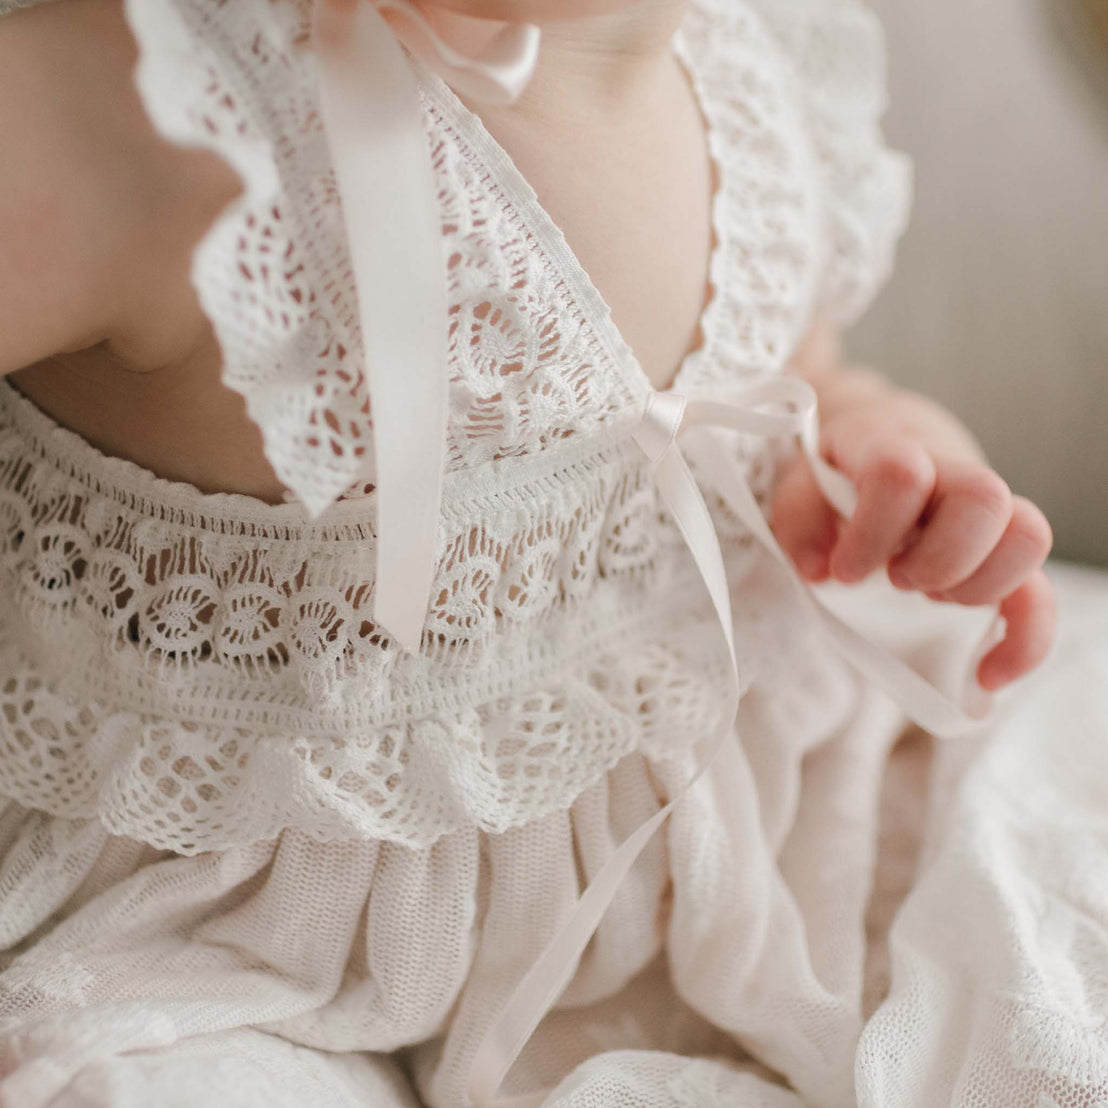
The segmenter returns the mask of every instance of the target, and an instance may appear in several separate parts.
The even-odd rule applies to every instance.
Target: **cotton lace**
[[[274,508],[240,497],[208,497],[98,455],[5,389],[0,424],[0,571],[10,603],[0,622],[5,659],[0,722],[6,794],[52,813],[99,817],[118,832],[186,853],[255,840],[294,824],[323,839],[361,835],[424,844],[461,825],[501,830],[561,808],[635,747],[679,759],[716,718],[722,658],[701,631],[710,618],[698,580],[630,439],[650,388],[599,296],[508,157],[438,79],[421,76],[424,114],[439,190],[451,306],[449,459],[435,590],[419,655],[404,656],[369,616],[373,587],[373,475],[362,427],[367,403],[349,266],[317,108],[306,4],[261,0],[216,6],[197,0],[142,0],[128,9],[141,50],[140,87],[152,118],[168,137],[213,148],[244,176],[245,195],[200,244],[192,276],[224,350],[226,383],[244,394],[276,470],[302,502]],[[719,172],[711,279],[715,292],[702,322],[704,346],[682,365],[676,384],[688,396],[707,395],[781,369],[816,308],[881,280],[895,220],[880,219],[830,266],[812,245],[829,237],[820,224],[862,226],[866,202],[842,187],[872,161],[870,119],[820,135],[821,150],[843,149],[838,172],[813,176],[807,129],[821,90],[799,100],[761,17],[751,8],[709,2],[693,10],[676,45],[700,95]],[[751,601],[738,601],[739,641],[747,673],[772,638]],[[774,456],[740,435],[732,444],[763,500],[773,480]],[[708,490],[737,582],[749,537]],[[887,180],[902,209],[907,196],[900,170]]]
[[[461,825],[502,829],[564,807],[605,769],[637,746],[670,758],[684,756],[674,736],[715,718],[720,659],[697,636],[704,603],[675,533],[657,525],[660,508],[647,473],[616,451],[530,466],[531,480],[452,496],[434,640],[418,657],[393,650],[368,619],[373,539],[363,500],[339,504],[326,522],[308,522],[297,505],[270,509],[242,497],[206,497],[96,452],[47,420],[8,386],[0,386],[0,577],[9,603],[0,621],[2,789],[29,806],[67,816],[101,815],[116,831],[186,853],[258,840],[292,823],[325,838],[372,837],[424,844]],[[734,520],[720,513],[737,579],[748,556],[746,535]],[[549,505],[521,536],[519,513],[536,502]],[[749,654],[766,645],[750,637]]]

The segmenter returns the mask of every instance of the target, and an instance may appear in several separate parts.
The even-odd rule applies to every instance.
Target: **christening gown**
[[[972,736],[941,743],[896,790],[886,767],[906,720],[900,704],[843,657],[864,650],[789,576],[741,499],[764,504],[788,440],[758,423],[802,430],[802,396],[775,385],[816,315],[850,323],[885,277],[908,208],[908,165],[882,145],[883,65],[879,30],[855,0],[695,0],[673,45],[700,103],[715,167],[714,248],[701,342],[666,393],[655,393],[566,241],[508,157],[435,68],[405,46],[441,230],[445,318],[445,437],[422,624],[409,644],[379,611],[378,490],[387,484],[369,413],[380,404],[356,293],[362,279],[307,0],[127,0],[144,108],[166,138],[215,150],[241,175],[245,191],[199,244],[192,279],[224,353],[224,383],[244,396],[289,503],[202,493],[98,452],[0,381],[0,1103],[6,1108],[453,1108],[516,1103],[561,1108],[1094,1108],[1108,1104],[1108,794],[1105,599],[1090,589],[1054,661]],[[878,592],[854,614],[887,617],[868,630],[953,689],[976,640],[943,609]],[[916,880],[879,864],[884,809],[917,810],[923,845]],[[877,894],[898,881],[910,890],[899,908]],[[0,0],[0,14],[19,20],[29,0]],[[703,426],[674,445],[683,419]]]

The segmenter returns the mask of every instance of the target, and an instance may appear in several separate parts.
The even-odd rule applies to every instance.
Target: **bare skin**
[[[119,0],[62,1],[0,19],[0,127],[4,150],[0,170],[0,372],[12,372],[15,383],[51,415],[108,453],[128,458],[167,477],[188,481],[207,491],[234,490],[277,502],[284,493],[261,453],[261,435],[246,416],[242,400],[219,384],[219,352],[188,279],[193,246],[239,189],[237,177],[215,156],[177,149],[154,134],[132,83],[136,52]]]
[[[0,21],[0,366],[46,412],[104,450],[206,491],[240,491],[274,503],[284,496],[239,398],[219,384],[219,351],[187,278],[192,249],[240,187],[232,172],[212,156],[177,149],[153,134],[132,84],[135,50],[118,0],[62,0]],[[440,6],[473,15],[536,20],[545,25],[538,75],[518,106],[481,112],[486,123],[529,179],[613,311],[615,321],[655,386],[665,386],[691,347],[706,297],[712,181],[702,122],[686,78],[668,47],[686,0],[433,0]],[[1033,505],[1012,496],[962,426],[936,406],[841,364],[833,337],[817,330],[795,361],[820,393],[826,451],[860,485],[860,509],[849,525],[838,524],[799,464],[785,473],[773,516],[782,543],[811,579],[856,580],[871,570],[888,566],[895,582],[958,603],[999,603],[1009,620],[1008,638],[984,661],[979,679],[992,688],[1016,678],[1041,661],[1052,639],[1053,599],[1039,568],[1049,548],[1049,528]]]

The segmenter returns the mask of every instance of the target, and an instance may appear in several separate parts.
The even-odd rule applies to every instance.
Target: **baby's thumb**
[[[819,490],[803,457],[798,456],[790,462],[778,480],[771,507],[771,523],[778,541],[804,577],[813,582],[824,581],[829,575],[830,554],[838,536],[838,517]]]

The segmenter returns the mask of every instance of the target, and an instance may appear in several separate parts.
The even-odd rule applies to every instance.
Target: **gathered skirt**
[[[1108,579],[1059,570],[1063,612],[1060,648],[1036,675],[1001,700],[994,721],[977,737],[942,744],[906,727],[898,707],[854,675],[781,593],[781,618],[799,621],[788,658],[770,655],[741,703],[733,738],[631,871],[562,995],[507,1078],[506,1095],[546,1090],[547,1108],[940,1108],[1103,1108],[1108,1092]],[[422,849],[375,841],[318,842],[292,828],[249,847],[186,858],[108,833],[96,820],[71,821],[0,801],[0,1104],[5,1108],[401,1108],[465,1108],[468,1071],[486,1030],[592,877],[624,838],[682,787],[676,767],[633,753],[563,811],[499,835],[462,829]],[[959,659],[946,615],[868,603],[866,589],[838,596],[873,632],[917,659]]]

